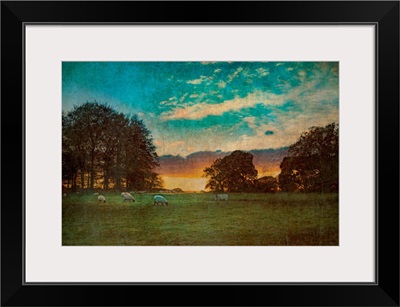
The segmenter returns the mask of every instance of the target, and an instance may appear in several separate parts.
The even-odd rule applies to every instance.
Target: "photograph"
[[[339,61],[270,62],[208,61],[106,62],[62,61],[62,179],[62,246],[339,246]]]
[[[399,281],[399,47],[400,1],[168,1],[5,1],[1,2],[1,49],[1,216],[1,306],[400,306]]]

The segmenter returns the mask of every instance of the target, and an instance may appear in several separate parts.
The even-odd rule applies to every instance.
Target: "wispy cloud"
[[[192,105],[179,106],[160,115],[163,120],[174,120],[179,119],[198,120],[210,116],[220,116],[227,112],[237,112],[243,109],[256,107],[257,105],[268,106],[275,106],[282,105],[289,100],[298,105],[303,112],[314,113],[327,108],[321,102],[334,99],[338,99],[338,90],[337,86],[320,88],[317,83],[313,81],[304,83],[300,86],[292,88],[285,80],[280,85],[284,93],[279,95],[268,92],[264,92],[259,90],[251,93],[244,97],[238,97],[218,103],[211,104],[205,101]]]
[[[179,102],[183,102],[188,94],[189,93],[185,93],[184,96],[183,94],[179,100]]]
[[[227,79],[227,83],[233,82],[231,81],[236,78],[239,74],[239,73],[243,71],[243,68],[242,67],[238,67],[233,73],[229,75]]]
[[[175,106],[177,103],[177,98],[178,97],[175,96],[171,97],[166,100],[161,101],[159,104],[162,106]]]
[[[244,121],[250,126],[248,127],[255,128],[256,120],[257,120],[255,116],[251,116],[243,118],[243,122]]]
[[[162,114],[162,118],[166,120],[179,119],[187,119],[196,120],[204,118],[208,116],[219,116],[227,112],[234,111],[238,111],[244,108],[250,108],[256,106],[257,104],[261,104],[265,105],[270,104],[282,103],[281,99],[277,95],[265,93],[259,91],[250,94],[243,98],[238,97],[231,100],[227,100],[221,103],[217,104],[210,104],[205,102],[194,105],[183,107],[176,108],[166,113]]]
[[[302,77],[306,76],[306,72],[303,70],[299,70],[298,73],[298,75]]]
[[[258,77],[263,77],[269,75],[269,70],[268,70],[264,68],[259,68],[256,70],[258,74]]]
[[[189,84],[193,84],[195,85],[200,84],[204,82],[209,82],[213,80],[213,77],[208,77],[203,75],[201,76],[200,77],[200,78],[192,80],[188,80],[187,83]]]
[[[220,80],[217,84],[219,88],[225,88],[227,83],[221,80],[221,82]]]
[[[251,78],[255,77],[255,74],[253,74],[251,69],[247,68],[243,70],[242,73],[245,77]]]

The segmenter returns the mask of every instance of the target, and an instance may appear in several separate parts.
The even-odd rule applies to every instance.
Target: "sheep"
[[[228,199],[228,194],[217,194],[214,196],[214,200],[218,201],[219,200],[223,200],[227,201]]]
[[[167,206],[168,206],[168,202],[163,196],[159,195],[156,195],[153,197],[154,201],[154,206],[158,205],[162,205],[163,204]]]
[[[99,195],[98,197],[98,201],[100,202],[104,202],[105,204],[106,200],[105,197],[103,195]]]
[[[93,193],[93,196],[99,196],[99,193],[95,192],[97,193]]]
[[[123,198],[124,203],[126,201],[130,201],[135,202],[135,200],[131,194],[126,192],[122,192],[121,194]]]

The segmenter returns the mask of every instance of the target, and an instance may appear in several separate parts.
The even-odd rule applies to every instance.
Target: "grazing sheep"
[[[97,193],[93,193],[93,196],[99,196],[99,193],[95,192]]]
[[[105,204],[106,200],[105,197],[101,195],[98,196],[98,201],[100,202],[104,202]]]
[[[154,199],[154,206],[159,205],[164,205],[168,206],[168,202],[163,196],[159,195],[155,195],[153,199]]]
[[[126,192],[122,192],[121,194],[123,198],[124,203],[126,201],[130,201],[135,202],[135,200],[131,194]]]
[[[228,194],[217,194],[214,196],[214,200],[218,201],[219,200],[223,200],[227,201],[228,199]]]

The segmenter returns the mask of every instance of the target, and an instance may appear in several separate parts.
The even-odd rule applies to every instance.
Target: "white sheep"
[[[155,195],[153,198],[154,202],[154,206],[157,205],[167,205],[168,207],[168,202],[163,196],[159,195]]]
[[[228,194],[217,194],[214,196],[214,200],[218,201],[219,200],[223,200],[227,201],[228,199]]]
[[[126,201],[130,201],[135,202],[135,200],[131,194],[127,192],[122,192],[121,194],[123,198],[124,203]]]
[[[105,197],[103,195],[99,195],[98,197],[98,201],[100,202],[104,202],[105,204],[106,200]]]

